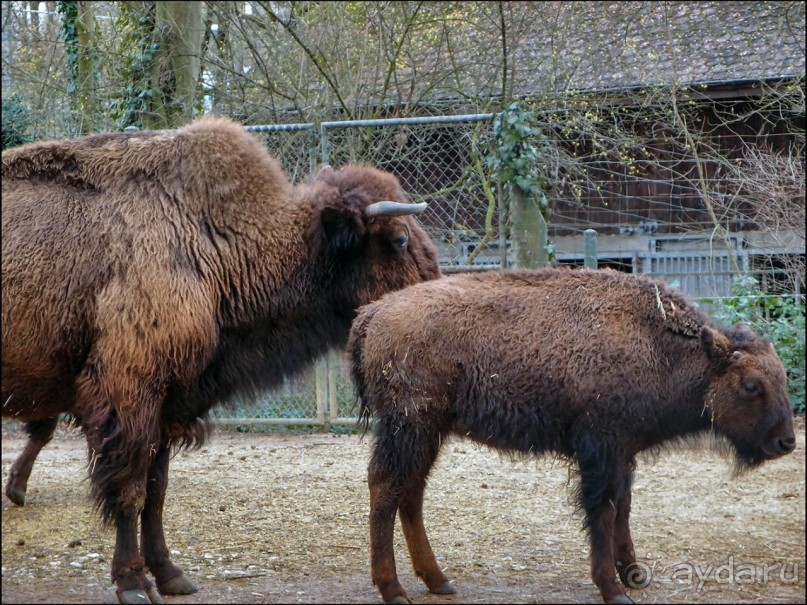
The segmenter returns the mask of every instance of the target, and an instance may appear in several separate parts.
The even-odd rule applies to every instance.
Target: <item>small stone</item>
[[[76,539],[69,542],[68,547],[73,548],[77,547],[82,545],[82,544],[81,540],[77,539]]]
[[[16,545],[20,546],[24,546],[25,544],[25,540],[23,539],[18,539],[16,543]]]

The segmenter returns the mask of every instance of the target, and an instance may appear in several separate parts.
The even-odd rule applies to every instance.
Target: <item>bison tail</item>
[[[372,304],[362,307],[352,325],[346,349],[351,362],[351,375],[354,387],[354,392],[360,403],[360,411],[359,418],[364,427],[364,433],[367,432],[373,411],[368,398],[363,352],[366,340],[368,328],[374,316],[376,305]]]

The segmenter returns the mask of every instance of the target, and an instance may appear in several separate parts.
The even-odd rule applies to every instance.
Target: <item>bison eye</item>
[[[742,385],[744,392],[750,395],[755,395],[758,391],[757,385],[751,382],[743,382]]]
[[[409,237],[404,233],[403,233],[396,236],[391,239],[391,243],[397,248],[401,250],[405,249],[408,243]]]

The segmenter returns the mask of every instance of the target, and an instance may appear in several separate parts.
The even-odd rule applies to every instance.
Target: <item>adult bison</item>
[[[369,467],[371,561],[372,579],[386,602],[406,602],[408,597],[398,581],[393,550],[394,516],[398,511],[414,568],[433,593],[455,592],[435,560],[423,523],[422,510],[425,482],[443,441],[451,435],[465,436],[499,450],[536,454],[551,453],[575,462],[580,479],[576,494],[591,546],[591,575],[605,602],[630,603],[623,586],[641,586],[645,580],[637,563],[628,525],[636,454],[682,438],[712,432],[733,447],[738,468],[749,468],[791,452],[795,446],[791,404],[787,396],[785,371],[770,342],[740,326],[722,331],[686,299],[662,283],[610,271],[548,269],[455,276],[409,288],[360,309],[348,342],[354,381],[361,399],[363,416],[375,415],[374,447]]]
[[[63,411],[74,414],[88,441],[92,492],[103,519],[118,528],[111,573],[121,602],[158,602],[160,597],[144,573],[147,565],[163,595],[195,592],[196,585],[169,559],[161,522],[171,447],[201,444],[208,433],[207,412],[215,403],[271,387],[332,347],[344,345],[356,309],[390,291],[439,276],[435,246],[412,216],[426,206],[410,204],[394,176],[369,167],[324,168],[310,185],[293,186],[256,137],[225,118],[209,118],[175,131],[94,135],[70,141],[37,143],[2,152],[2,380],[3,416],[47,423]],[[138,516],[141,522],[141,551],[137,539]]]

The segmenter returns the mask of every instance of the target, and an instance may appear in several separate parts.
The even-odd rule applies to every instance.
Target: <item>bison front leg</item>
[[[624,489],[622,497],[616,503],[616,512],[614,542],[614,552],[616,559],[616,567],[620,578],[624,586],[631,588],[646,588],[648,581],[647,573],[637,564],[635,551],[630,532],[629,521],[631,506],[631,490],[636,461],[630,461],[625,467],[624,476]]]
[[[151,582],[145,577],[144,562],[138,553],[137,540],[137,515],[125,510],[121,510],[116,517],[116,544],[112,564],[112,578],[116,585],[116,592],[120,603],[127,604],[139,603],[144,604],[160,604],[164,601]]]
[[[8,498],[16,505],[23,506],[25,502],[28,481],[35,461],[43,447],[51,440],[58,422],[58,417],[38,421],[26,422],[23,428],[28,435],[28,440],[22,454],[16,459],[11,468],[5,491]]]
[[[164,595],[187,595],[198,591],[196,584],[178,567],[170,561],[168,548],[165,541],[162,517],[168,481],[168,473],[170,454],[170,448],[164,445],[158,452],[148,472],[146,499],[141,518],[141,539],[140,550],[148,568],[155,577],[158,590]]]
[[[616,575],[614,552],[615,529],[617,516],[617,504],[624,495],[624,478],[621,466],[604,444],[599,444],[589,439],[584,439],[576,451],[580,474],[580,500],[586,516],[585,521],[591,549],[591,576],[605,603],[634,603],[626,594]]]
[[[116,481],[112,465],[103,465],[100,461],[105,457],[121,459],[112,448],[104,448],[103,442],[93,438],[88,438],[91,455],[90,461],[93,487],[96,497],[100,502],[103,515],[106,520],[113,519],[116,525],[116,543],[111,567],[112,579],[116,586],[116,592],[119,602],[126,604],[135,603],[146,604],[165,603],[145,574],[144,560],[139,553],[137,535],[137,522],[144,505],[146,490],[146,472],[135,475],[127,473],[125,479]],[[133,467],[140,466],[133,462]],[[90,433],[94,438],[98,435]]]
[[[110,405],[107,393],[114,389],[92,379],[99,373],[87,371],[88,379],[80,381],[80,396],[83,403],[81,422],[88,444],[92,492],[104,521],[116,524],[116,544],[111,566],[111,573],[119,602],[149,604],[164,602],[152,583],[146,576],[145,562],[139,553],[137,523],[146,501],[148,471],[158,451],[155,444],[159,444],[157,423],[154,417],[160,410],[154,401],[143,398],[126,410],[129,417],[122,418],[122,412]],[[136,417],[135,410],[145,413]]]

